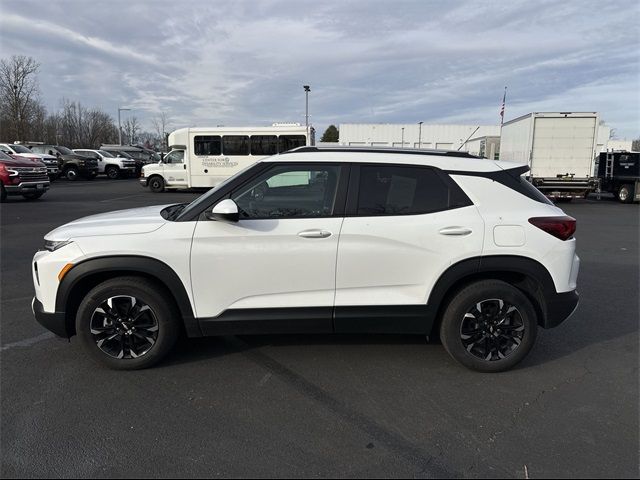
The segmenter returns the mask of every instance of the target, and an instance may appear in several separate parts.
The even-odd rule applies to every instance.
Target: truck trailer
[[[608,151],[600,153],[596,166],[597,175],[600,183],[598,193],[603,192],[609,192],[614,194],[621,203],[630,203],[640,201],[640,152],[620,151]]]
[[[554,199],[583,198],[598,188],[598,180],[594,173],[594,162],[597,151],[599,117],[596,112],[533,112],[504,123],[501,134],[500,160],[528,163],[530,167],[530,181],[547,196]]]

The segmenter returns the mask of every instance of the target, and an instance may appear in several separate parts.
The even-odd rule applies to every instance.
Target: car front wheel
[[[111,368],[122,370],[132,370],[150,367],[163,359],[175,344],[180,331],[179,314],[167,291],[147,279],[136,277],[119,277],[104,282],[93,288],[80,304],[76,318],[76,329],[83,345],[92,357]]]
[[[151,178],[150,178],[148,182],[148,185],[151,191],[155,193],[160,193],[164,191],[165,186],[164,181],[161,177],[155,176]]]
[[[508,370],[518,363],[529,353],[535,342],[537,331],[537,315],[532,303],[521,291],[505,282],[497,280],[483,280],[469,285],[458,292],[451,300],[445,310],[441,323],[440,334],[443,345],[450,355],[461,364],[471,369],[483,372],[498,372]]]

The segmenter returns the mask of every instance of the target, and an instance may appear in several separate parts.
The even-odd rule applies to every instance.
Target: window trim
[[[344,216],[347,192],[351,167],[351,165],[345,162],[268,162],[266,168],[261,169],[245,181],[235,186],[226,192],[223,198],[231,198],[237,191],[246,187],[259,176],[275,168],[281,167],[308,168],[327,166],[336,166],[339,170],[339,176],[336,188],[336,193],[333,211],[331,215],[311,216],[271,217],[241,218],[240,221],[255,220],[297,220],[302,219],[343,218]]]
[[[360,217],[364,218],[413,216],[426,215],[467,207],[474,204],[461,187],[442,170],[436,167],[425,165],[393,163],[371,163],[359,162],[352,164],[349,186],[345,211],[345,217]],[[388,167],[409,168],[424,169],[433,171],[443,182],[448,187],[450,191],[455,190],[463,201],[459,204],[440,209],[433,210],[428,212],[410,213],[395,214],[397,213],[371,215],[373,214],[358,214],[358,203],[360,184],[360,170],[362,166],[369,167]]]

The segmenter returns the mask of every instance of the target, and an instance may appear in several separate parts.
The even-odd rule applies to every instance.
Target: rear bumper
[[[552,328],[557,326],[566,320],[574,313],[577,308],[579,297],[577,291],[575,290],[569,292],[557,293],[550,298],[546,298],[546,314],[542,328]]]
[[[67,329],[65,313],[55,312],[56,313],[45,312],[42,304],[35,296],[32,301],[32,310],[37,321],[44,327],[58,336],[65,338],[69,338],[71,336]]]

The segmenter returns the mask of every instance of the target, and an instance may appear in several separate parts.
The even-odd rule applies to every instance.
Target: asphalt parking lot
[[[580,305],[573,317],[555,329],[541,332],[530,356],[514,370],[500,374],[477,374],[455,364],[440,345],[412,336],[282,336],[210,338],[182,341],[169,359],[154,369],[131,372],[113,372],[89,360],[75,338],[70,343],[54,338],[34,320],[30,307],[33,290],[29,262],[48,231],[70,220],[95,213],[154,204],[185,202],[198,196],[192,193],[151,194],[132,180],[72,183],[58,181],[40,201],[11,200],[1,205],[1,318],[0,323],[1,477],[185,477],[301,477],[638,477],[639,385],[638,372],[639,206],[622,205],[610,200],[586,200],[560,205],[578,220],[578,252],[582,260],[579,282]]]

